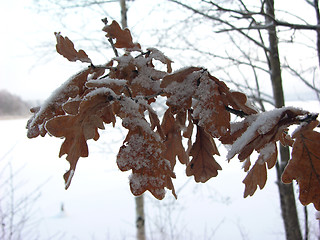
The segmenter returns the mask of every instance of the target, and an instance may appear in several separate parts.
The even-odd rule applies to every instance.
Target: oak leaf
[[[193,118],[197,120],[197,124],[205,129],[212,137],[216,137],[218,138],[227,135],[230,129],[230,113],[226,109],[219,92],[219,86],[213,81],[208,77],[208,72],[204,72],[199,80],[199,84],[197,89],[195,93],[195,97],[197,101],[194,107]]]
[[[272,111],[248,116],[243,121],[243,126],[246,130],[233,143],[231,148],[228,153],[227,158],[229,160],[234,157],[235,154],[239,154],[238,157],[241,161],[246,159],[254,150],[258,151],[262,148],[267,144],[271,142],[275,142],[279,140],[284,138],[283,133],[284,135],[288,126],[294,123],[298,123],[300,121],[297,117],[305,114],[306,112],[302,110],[289,107],[284,107],[280,109],[276,109]]]
[[[66,58],[70,61],[74,61],[73,62],[78,60],[82,62],[92,63],[91,59],[88,56],[84,51],[80,49],[79,51],[75,50],[73,42],[67,37],[64,37],[60,35],[60,33],[55,32],[55,34],[57,41],[56,48],[57,52]]]
[[[187,176],[194,175],[195,181],[204,183],[211,178],[218,175],[218,170],[222,170],[221,166],[214,159],[213,155],[220,155],[216,146],[211,136],[201,127],[197,125],[197,131],[196,140],[191,149],[189,154],[193,157],[188,165],[186,171]]]
[[[168,65],[167,66],[167,72],[170,73],[172,72],[172,67],[171,65],[173,61],[166,56],[159,50],[155,48],[147,48],[148,54],[146,57],[153,59],[158,60],[164,64]]]
[[[320,133],[313,130],[320,123],[317,121],[313,121],[308,124],[303,126],[298,130],[292,136],[295,140],[294,145],[293,143],[292,157],[285,169],[282,176],[282,181],[285,183],[291,183],[294,179],[298,181],[299,187],[299,198],[300,202],[304,205],[311,203],[313,203],[316,209],[320,211],[320,155],[319,151],[320,147]]]
[[[130,178],[130,186],[131,190],[134,195],[139,195],[148,190],[158,199],[163,199],[165,194],[165,187],[171,190],[174,196],[176,197],[171,178],[174,178],[175,176],[171,168],[170,162],[163,157],[163,153],[165,146],[160,136],[151,127],[144,117],[144,111],[140,112],[139,110],[144,103],[132,101],[130,98],[125,98],[119,103],[121,104],[119,112],[123,120],[123,126],[129,130],[129,131],[121,147],[117,156],[117,165],[121,171],[125,171],[132,170],[132,174]]]
[[[256,111],[247,100],[247,98],[245,94],[238,92],[230,91],[230,90],[224,82],[211,75],[208,72],[208,75],[212,81],[213,80],[219,87],[218,86],[219,95],[220,95],[225,106],[230,106],[234,109],[237,110],[239,114],[243,116],[257,113],[257,109]]]
[[[251,168],[243,182],[245,185],[244,197],[247,197],[248,195],[252,196],[255,192],[258,186],[259,186],[261,190],[265,185],[267,180],[267,172],[265,163],[256,162],[252,168]]]
[[[79,111],[77,115],[64,115],[55,117],[46,122],[46,130],[52,135],[56,137],[63,137],[65,139],[61,146],[59,156],[60,157],[67,153],[66,159],[70,164],[70,169],[64,175],[66,186],[66,190],[69,186],[79,158],[88,156],[88,147],[86,141],[90,139],[99,140],[98,128],[104,129],[103,121],[99,114],[101,110],[109,105],[108,97],[111,93],[107,90],[105,93],[97,92],[97,94],[93,94],[94,92],[87,94],[86,99],[81,102],[79,106]]]
[[[115,93],[115,94],[120,95],[124,90],[128,81],[127,80],[114,78],[105,77],[100,79],[88,81],[86,84],[86,87],[89,88],[93,89],[96,88],[108,88],[112,89]]]
[[[178,123],[171,111],[170,107],[165,113],[163,119],[161,126],[162,130],[164,134],[165,138],[164,145],[165,143],[166,148],[163,154],[166,159],[170,161],[171,165],[171,169],[173,169],[176,163],[176,156],[182,164],[186,164],[188,161],[188,157],[182,143],[181,128]]]
[[[172,74],[166,75],[161,82],[160,86],[163,90],[165,96],[167,96],[167,100],[166,104],[173,110],[175,110],[178,112],[182,109],[187,109],[191,108],[193,95],[197,87],[198,80],[202,74],[202,68],[190,67],[191,68],[186,68],[178,71]]]
[[[140,44],[132,42],[132,36],[130,30],[126,28],[127,29],[121,29],[120,25],[115,21],[111,21],[113,22],[109,25],[105,25],[103,29],[102,30],[108,33],[106,34],[108,35],[105,36],[116,39],[116,43],[113,45],[117,48],[125,48],[128,50],[140,50],[141,48]]]
[[[29,120],[27,124],[28,133],[27,134],[28,138],[33,138],[40,135],[44,137],[47,132],[44,126],[46,122],[55,116],[64,115],[66,114],[62,107],[64,103],[66,103],[69,98],[73,98],[84,93],[85,89],[84,85],[87,80],[88,75],[92,72],[92,68],[88,68],[76,74],[72,77],[60,87],[53,92],[52,94],[42,106],[34,111],[34,115]]]

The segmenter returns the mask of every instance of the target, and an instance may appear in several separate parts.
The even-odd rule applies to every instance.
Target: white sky
[[[78,63],[71,63],[54,52],[55,44],[55,38],[53,34],[56,31],[62,31],[62,35],[67,36],[72,40],[77,37],[70,30],[63,29],[60,23],[53,17],[46,13],[38,14],[30,8],[33,6],[33,0],[10,0],[10,1],[0,1],[0,11],[1,37],[0,52],[1,52],[0,89],[6,89],[12,93],[19,95],[26,100],[44,99],[61,84],[80,69],[85,66]],[[168,6],[167,9],[161,8],[164,12],[152,11],[153,6],[165,2],[161,0],[149,1],[141,0],[128,3],[134,5],[134,9],[128,11],[129,25],[137,39],[141,43],[152,42],[152,37],[148,31],[156,24],[161,28],[163,25],[168,24],[167,19],[176,17],[173,9]],[[293,12],[298,9],[300,15],[308,15],[301,17],[310,18],[310,22],[314,22],[313,8],[307,7],[303,0],[294,0],[295,4],[287,4],[293,2],[288,0],[280,1],[286,6],[286,10]],[[305,61],[316,61],[314,57],[305,57],[305,52],[295,48],[291,48],[288,44],[288,48],[281,48],[280,54],[283,52],[291,54],[291,59],[297,59],[295,64],[299,66]],[[286,94],[298,94],[306,96],[307,89],[304,85],[291,83],[291,76],[284,76]],[[91,22],[87,26],[99,31],[102,26],[100,20],[103,16],[97,14],[92,16]],[[74,20],[74,15],[65,17],[65,24],[70,26],[70,29],[75,28],[80,18]],[[119,17],[119,6],[117,3],[108,7],[108,13],[112,13],[115,19]],[[38,47],[45,43],[50,43],[49,47]],[[75,44],[77,49],[82,48],[79,44]],[[167,55],[175,60],[167,51]],[[86,52],[94,59],[88,50]],[[301,6],[305,7],[301,12]],[[152,22],[150,16],[152,15]]]
[[[35,47],[41,43],[45,36],[52,35],[52,26],[44,23],[50,23],[49,19],[44,16],[40,16],[35,14],[26,8],[33,1],[25,0],[14,0],[10,1],[1,1],[0,8],[1,36],[2,34],[1,40],[0,51],[2,56],[0,60],[1,67],[0,76],[0,89],[6,89],[15,94],[23,96],[26,99],[32,99],[42,97],[39,93],[41,85],[48,85],[44,81],[40,82],[39,79],[51,74],[45,73],[43,67],[44,66],[32,68],[32,66],[36,66],[36,58],[33,56],[37,54],[37,50]]]

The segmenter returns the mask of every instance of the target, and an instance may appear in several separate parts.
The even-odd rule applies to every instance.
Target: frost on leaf
[[[88,76],[92,70],[90,68],[80,72],[72,77],[59,88],[55,90],[52,94],[41,107],[37,109],[33,112],[34,114],[32,118],[28,121],[27,126],[28,132],[27,136],[31,139],[40,135],[44,137],[47,131],[44,127],[47,120],[51,119],[55,116],[64,115],[65,113],[62,108],[62,106],[69,98],[69,97],[73,98],[78,95],[82,95],[84,91],[84,87],[83,86],[86,81]]]
[[[195,97],[197,100],[194,107],[193,118],[198,120],[197,124],[205,129],[211,136],[216,138],[227,135],[230,128],[230,113],[226,109],[221,96],[219,92],[219,86],[213,81],[209,78],[208,73],[204,73],[199,80],[199,84],[197,89],[195,93]]]
[[[117,156],[117,163],[120,170],[125,171],[132,170],[132,174],[130,178],[130,188],[133,194],[137,196],[148,190],[158,199],[163,199],[165,195],[165,188],[171,189],[173,194],[176,198],[171,178],[175,178],[175,175],[171,169],[170,162],[163,157],[163,152],[165,147],[159,135],[153,131],[151,127],[144,117],[143,111],[140,110],[143,103],[139,102],[137,103],[129,99],[126,99],[120,103],[121,105],[119,116],[123,119],[123,126],[129,130],[128,134],[121,147]]]
[[[271,142],[275,142],[286,137],[284,137],[285,131],[289,125],[300,121],[296,117],[307,113],[301,110],[290,107],[283,107],[285,108],[276,109],[272,111],[248,116],[242,121],[244,122],[238,124],[238,126],[244,125],[245,131],[234,141],[230,150],[227,156],[228,160],[232,159],[238,153],[238,159],[242,161],[246,159],[254,150],[258,151],[263,148],[267,144]],[[240,134],[236,134],[241,130],[237,130],[233,132],[238,136]]]
[[[70,61],[75,61],[80,60],[78,61],[84,62],[91,63],[91,59],[88,56],[83,50],[78,50],[80,51],[75,50],[73,42],[67,37],[64,37],[59,34],[61,33],[55,33],[55,34],[57,41],[56,48],[57,52],[66,58]]]
[[[213,155],[220,155],[216,146],[211,136],[201,127],[197,126],[197,131],[196,140],[192,147],[190,151],[190,156],[194,157],[188,165],[186,171],[187,176],[194,175],[195,181],[204,183],[211,178],[218,175],[218,170],[222,170],[221,166],[214,159]]]
[[[172,74],[165,76],[162,81],[160,87],[163,89],[164,93],[167,97],[167,105],[172,108],[172,110],[189,109],[192,103],[192,98],[197,86],[197,82],[200,77],[202,73],[202,68],[190,67],[191,68],[186,68],[178,71]]]
[[[275,165],[277,158],[277,151],[276,142],[279,141],[289,145],[290,142],[286,136],[286,131],[288,126],[294,123],[298,123],[300,116],[305,114],[307,112],[290,107],[283,107],[285,108],[278,109],[268,112],[247,116],[242,122],[238,123],[231,128],[230,138],[223,139],[226,142],[233,142],[232,146],[227,155],[228,160],[232,159],[236,153],[240,161],[244,161],[251,155],[254,150],[259,153],[258,159],[247,175],[243,182],[245,185],[245,192],[244,196],[253,195],[258,186],[263,189],[267,176],[265,162],[270,170]],[[233,135],[238,137],[234,142]],[[248,166],[246,166],[246,170],[248,170]]]
[[[104,129],[103,119],[101,117],[102,110],[109,105],[107,100],[110,93],[106,92],[105,94],[99,94],[90,96],[86,100],[81,102],[79,106],[79,112],[75,115],[67,115],[54,117],[46,123],[46,130],[52,135],[59,138],[63,137],[65,139],[60,149],[59,157],[67,153],[66,159],[70,162],[70,169],[64,176],[67,188],[69,187],[71,179],[69,177],[71,172],[75,170],[77,162],[80,157],[88,157],[88,147],[86,141],[90,139],[99,140],[98,128]]]
[[[285,183],[291,183],[294,179],[298,182],[299,186],[299,198],[300,202],[304,205],[311,203],[313,203],[316,209],[320,211],[320,155],[319,151],[320,147],[320,133],[313,130],[320,123],[317,121],[313,121],[308,124],[303,126],[292,135],[295,140],[293,145],[292,158],[289,162],[284,171],[282,177],[282,181]]]
[[[148,57],[153,59],[158,60],[164,64],[168,65],[167,66],[167,72],[170,73],[172,72],[172,67],[171,65],[173,61],[162,53],[162,52],[155,48],[149,48],[146,50],[150,52]]]

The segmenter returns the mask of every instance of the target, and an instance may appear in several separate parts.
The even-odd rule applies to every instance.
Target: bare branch
[[[167,0],[169,1],[177,4],[185,8],[194,12],[195,13],[200,15],[204,17],[212,20],[217,21],[226,25],[240,33],[242,35],[249,39],[249,40],[253,42],[258,46],[262,48],[267,51],[269,51],[269,48],[264,45],[244,32],[240,29],[239,29],[235,26],[229,22],[221,19],[212,15],[209,15],[194,8],[190,6],[180,2],[176,0]]]
[[[315,87],[315,84],[313,84],[313,85],[308,82],[301,74],[289,65],[287,65],[289,64],[285,65],[282,67],[289,69],[292,74],[296,76],[306,85],[311,89],[315,91],[318,94],[320,94],[320,88]]]

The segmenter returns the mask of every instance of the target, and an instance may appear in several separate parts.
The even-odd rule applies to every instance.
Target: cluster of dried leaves
[[[289,183],[296,179],[300,187],[300,199],[303,204],[314,203],[315,207],[320,211],[320,134],[313,129],[318,126],[317,116],[303,110],[290,107],[259,114],[256,109],[248,103],[247,98],[243,93],[231,91],[225,83],[212,76],[207,70],[199,67],[188,67],[172,73],[171,60],[156,48],[150,48],[143,52],[139,44],[133,42],[129,29],[122,30],[117,22],[113,21],[110,25],[106,24],[103,29],[110,41],[115,40],[113,48],[124,49],[124,54],[101,66],[94,66],[91,60],[83,50],[76,51],[73,44],[68,38],[55,33],[57,40],[57,52],[71,61],[90,63],[89,67],[74,76],[54,92],[50,98],[40,107],[32,109],[34,115],[27,123],[29,139],[48,133],[56,137],[65,138],[60,150],[59,156],[66,154],[71,169],[63,175],[68,189],[79,158],[88,156],[87,139],[99,140],[98,129],[104,129],[104,124],[115,123],[118,118],[122,119],[122,126],[129,131],[117,156],[117,163],[121,171],[131,170],[130,187],[133,195],[139,195],[148,190],[158,199],[165,197],[165,188],[170,189],[175,196],[172,178],[175,178],[174,169],[177,159],[186,166],[186,176],[194,176],[195,181],[203,183],[216,176],[221,167],[214,157],[219,154],[215,141],[232,146],[227,156],[228,161],[238,154],[238,159],[244,163],[244,170],[249,173],[243,181],[245,185],[244,196],[253,195],[259,185],[261,190],[267,181],[267,170],[273,167],[277,160],[277,142],[293,148],[292,157],[282,176],[283,182]],[[165,97],[168,108],[160,119],[152,105],[160,96]],[[288,127],[294,124],[300,125],[291,137],[287,132]],[[160,62],[166,66],[166,71],[155,69],[154,61]],[[251,167],[250,155],[255,151],[259,153],[258,158]],[[230,117],[231,113],[242,117],[242,121],[231,122]],[[196,133],[192,134],[195,127]]]

